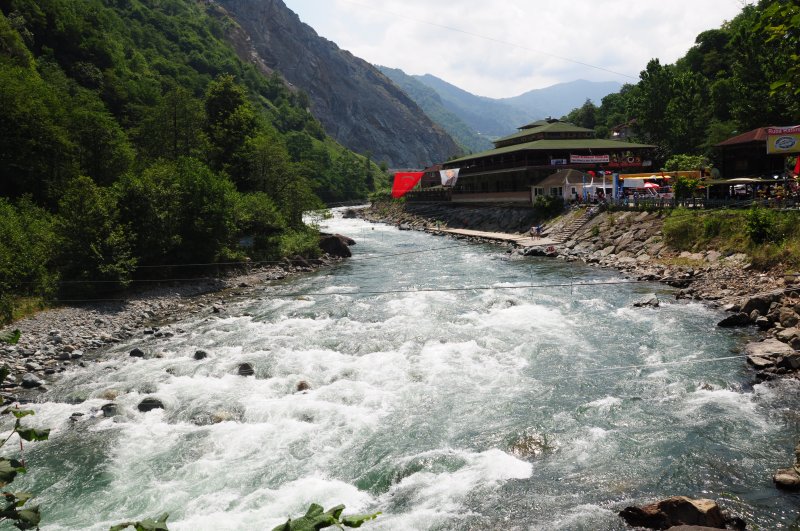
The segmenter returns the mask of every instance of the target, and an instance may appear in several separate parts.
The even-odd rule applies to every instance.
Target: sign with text
[[[768,154],[787,154],[800,153],[800,124],[799,126],[781,127],[770,127],[767,131],[767,150]]]
[[[610,155],[570,155],[570,163],[575,164],[606,164],[610,162]]]
[[[550,160],[551,165],[564,165],[568,164],[568,160],[567,159],[559,158],[555,158]]]

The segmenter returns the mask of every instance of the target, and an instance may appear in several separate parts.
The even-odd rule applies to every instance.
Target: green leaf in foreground
[[[4,487],[12,482],[18,473],[24,473],[25,469],[19,461],[0,458],[0,487]]]
[[[276,527],[271,531],[316,531],[327,527],[336,526],[340,528],[343,526],[354,528],[360,527],[365,522],[376,518],[381,513],[377,513],[366,515],[356,515],[345,517],[341,520],[341,515],[345,507],[344,505],[338,505],[325,512],[322,506],[315,503],[310,505],[306,515],[295,520],[290,519],[285,523]]]
[[[134,527],[135,531],[168,531],[166,521],[169,515],[168,513],[164,513],[155,519],[148,519],[138,522],[127,522],[117,525],[111,527],[109,531],[120,531],[130,527]]]
[[[46,429],[40,430],[32,428],[21,428],[17,430],[18,435],[24,440],[32,442],[35,441],[43,441],[48,440],[50,431],[50,429]]]

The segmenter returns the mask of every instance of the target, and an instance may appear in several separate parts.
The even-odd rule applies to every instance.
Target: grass
[[[754,267],[765,270],[777,267],[800,268],[800,212],[774,210],[757,208],[748,210],[703,212],[676,209],[666,217],[664,225],[665,242],[674,249],[681,251],[699,252],[712,248],[724,253],[743,253],[750,256]]]

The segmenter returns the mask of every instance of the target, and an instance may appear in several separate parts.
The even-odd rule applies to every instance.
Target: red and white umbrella
[[[660,188],[660,186],[658,184],[654,183],[646,183],[642,186],[645,188]]]

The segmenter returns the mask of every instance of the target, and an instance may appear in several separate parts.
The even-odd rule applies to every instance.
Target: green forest
[[[598,106],[589,100],[563,119],[597,131],[598,138],[610,137],[616,127],[625,126],[634,133],[632,139],[658,146],[656,163],[662,166],[674,155],[690,155],[713,160],[713,146],[726,139],[759,127],[793,125],[800,122],[800,7],[795,0],[760,0],[757,4],[746,5],[739,15],[719,28],[706,31],[697,36],[695,44],[684,56],[673,64],[663,64],[657,59],[650,60],[637,83],[624,85],[620,92],[606,96]]]
[[[366,157],[352,153],[331,140],[308,110],[308,95],[288,87],[277,73],[266,75],[240,60],[226,38],[236,24],[213,4],[184,0],[0,0],[0,291],[0,322],[10,320],[19,297],[33,296],[41,300],[97,297],[100,293],[123,288],[140,277],[157,278],[172,272],[163,265],[268,260],[299,254],[308,256],[319,253],[317,232],[303,223],[302,214],[336,202],[362,197],[387,183],[385,172]]]

